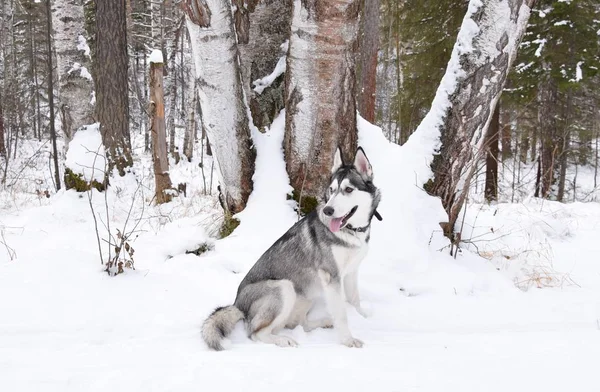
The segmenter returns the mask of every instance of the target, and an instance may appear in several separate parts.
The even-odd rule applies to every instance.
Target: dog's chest
[[[368,245],[364,243],[357,247],[353,247],[335,246],[332,249],[334,259],[340,273],[343,277],[347,272],[357,269],[359,265],[366,255],[368,250]]]

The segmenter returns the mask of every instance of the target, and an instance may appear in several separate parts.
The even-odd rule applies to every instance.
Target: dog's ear
[[[343,162],[340,148],[338,147],[334,155],[334,160],[333,165],[331,171],[332,174],[336,172],[343,164]]]
[[[358,172],[366,179],[372,179],[373,175],[372,167],[363,149],[360,146],[357,151],[355,156],[354,165]]]

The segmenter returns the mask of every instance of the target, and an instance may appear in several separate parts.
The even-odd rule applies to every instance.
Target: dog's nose
[[[332,207],[328,206],[327,206],[323,209],[323,213],[328,216],[332,216],[334,212],[334,209]]]

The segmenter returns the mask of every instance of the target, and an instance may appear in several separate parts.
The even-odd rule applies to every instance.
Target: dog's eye
[[[346,187],[345,190],[346,193],[351,193],[354,189],[350,187]]]
[[[332,187],[329,188],[330,193],[333,193],[334,192],[334,188]]]

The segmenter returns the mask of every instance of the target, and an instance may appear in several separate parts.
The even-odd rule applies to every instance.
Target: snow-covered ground
[[[255,191],[241,216],[241,225],[230,237],[219,241],[210,238],[218,224],[219,208],[214,196],[205,196],[197,162],[183,162],[171,170],[173,183],[188,182],[188,194],[160,207],[150,206],[152,194],[147,157],[137,162],[137,175],[114,179],[105,204],[104,194],[93,191],[92,204],[99,218],[100,237],[108,238],[103,222],[109,219],[112,232],[123,227],[129,214],[128,228],[138,225],[131,237],[136,268],[112,278],[103,273],[88,196],[69,191],[37,199],[20,191],[6,192],[0,197],[0,390],[5,391],[236,391],[306,390],[397,391],[598,391],[597,371],[600,355],[600,246],[600,203],[564,204],[529,201],[521,205],[470,206],[465,219],[474,252],[465,251],[453,260],[437,223],[443,215],[439,201],[426,196],[416,183],[415,174],[423,170],[416,152],[387,143],[380,130],[361,121],[360,140],[373,165],[377,184],[384,194],[380,209],[384,222],[374,222],[371,251],[360,271],[362,301],[371,314],[366,320],[348,306],[350,329],[367,344],[361,349],[349,349],[337,343],[334,331],[321,329],[306,334],[301,328],[282,332],[293,336],[301,347],[287,349],[251,342],[238,324],[224,353],[207,351],[200,337],[200,324],[214,307],[233,303],[238,283],[255,261],[297,218],[285,194],[289,191],[281,148],[283,117],[279,118],[270,133],[253,135],[258,151]],[[199,256],[184,253],[207,241],[214,245],[214,250]],[[539,271],[550,271],[549,279],[537,279]],[[209,176],[210,161],[204,163]]]

